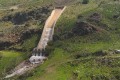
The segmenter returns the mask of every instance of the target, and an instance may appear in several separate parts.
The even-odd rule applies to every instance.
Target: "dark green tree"
[[[88,4],[89,2],[89,0],[83,0],[82,4]]]

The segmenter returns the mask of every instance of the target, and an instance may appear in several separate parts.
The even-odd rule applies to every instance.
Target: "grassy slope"
[[[114,21],[111,17],[111,15],[117,14],[116,13],[117,10],[114,11],[114,9],[118,8],[119,11],[119,5],[111,4],[107,5],[109,4],[106,3],[100,6],[102,7],[97,8],[97,6],[96,2],[92,2],[95,0],[91,0],[93,1],[86,5],[78,4],[72,5],[67,8],[64,13],[59,20],[56,28],[60,28],[62,30],[62,34],[61,32],[55,32],[55,34],[60,36],[62,38],[65,32],[69,31],[73,28],[79,14],[82,15],[84,15],[86,17],[90,15],[91,13],[98,12],[102,14],[103,16],[101,23],[101,24],[105,23],[104,24],[108,25],[108,27],[112,28],[112,30],[98,33],[94,33],[89,35],[83,36],[75,36],[71,38],[54,41],[52,45],[48,46],[54,49],[50,52],[49,60],[47,60],[44,64],[27,74],[23,76],[17,78],[16,80],[93,80],[91,79],[98,80],[106,80],[110,79],[115,80],[119,80],[120,78],[119,73],[120,75],[120,63],[119,54],[108,54],[110,53],[109,51],[107,55],[103,56],[93,56],[94,52],[102,50],[109,50],[120,49],[120,39],[119,35],[120,31],[119,24],[120,26],[119,19]],[[22,46],[27,50],[29,51],[31,49],[27,49],[27,48],[32,41],[36,42],[37,40],[34,35],[30,40],[25,41],[25,42]],[[78,55],[82,55],[81,57],[77,58],[75,57]],[[6,61],[7,64],[9,64],[13,62]],[[36,45],[34,44],[32,44],[30,48]],[[92,23],[94,24],[99,27],[98,24]],[[117,30],[114,29],[116,26]],[[11,59],[14,59],[18,56],[15,57]],[[3,54],[7,54],[7,52],[6,52]],[[4,65],[2,66],[6,67],[6,65]],[[29,44],[26,43],[29,42]],[[5,59],[7,59],[6,56]]]
[[[15,51],[11,50],[0,51],[0,80],[2,80],[3,76],[4,76],[12,69],[21,62],[27,58],[29,58],[27,57],[31,54],[31,50],[36,46],[38,41],[39,41],[40,35],[38,34],[34,34],[36,35],[28,35],[30,36],[28,40],[27,38],[23,43],[24,44],[16,44],[14,47],[18,49],[21,49],[25,51],[24,53],[22,52]],[[50,2],[51,4],[53,0],[50,0],[49,2],[46,0],[28,0],[30,1],[26,0],[9,0],[11,1],[5,0],[0,0],[0,13],[0,18],[4,16],[5,15],[14,14],[14,13],[22,11],[23,13],[26,10],[31,10],[36,7],[41,7],[46,5],[50,5]],[[10,32],[6,29],[12,28],[14,25],[10,22],[5,22],[7,23],[1,22],[0,23],[0,32],[4,32],[7,33],[7,31]],[[5,10],[1,10],[2,9],[7,9],[14,5],[20,5],[18,4],[22,4],[22,7],[20,9],[13,11]],[[39,25],[36,26],[40,28],[41,26],[42,25],[37,26]],[[32,26],[33,28],[35,27],[33,26]]]
[[[4,16],[12,14],[13,15],[18,12],[25,12],[30,11],[34,9],[39,8],[43,6],[47,6],[53,3],[54,0],[48,0],[50,1],[44,0],[9,0],[11,1],[5,0],[0,0],[0,18],[2,18]],[[7,31],[7,29],[13,29],[11,28],[15,25],[9,21],[7,22],[0,22],[0,33],[4,33],[4,31],[6,31],[5,34]],[[19,5],[19,8],[16,10],[11,11],[9,8],[13,6],[16,6]],[[38,24],[34,25],[32,25],[33,28],[37,28],[35,27],[38,26]]]
[[[52,53],[51,51],[51,55],[48,61],[47,61],[41,66],[36,69],[33,76],[26,79],[29,80],[94,80],[106,80],[110,79],[115,80],[119,80],[120,78],[119,73],[120,75],[120,70],[119,65],[120,67],[120,61],[119,57],[120,55],[109,55],[109,54],[103,57],[97,56],[93,56],[89,55],[97,51],[104,50],[110,50],[119,49],[120,47],[120,41],[119,34],[114,30],[111,31],[98,33],[95,33],[91,35],[83,36],[79,36],[73,37],[69,39],[62,39],[64,40],[54,42],[54,50]],[[113,4],[115,3],[109,5],[106,3],[101,6],[102,7],[97,8],[97,4],[92,2],[87,5],[77,5],[69,6],[61,17],[57,25],[62,30],[63,34],[66,30],[68,31],[72,28],[75,23],[76,19],[79,14],[81,14],[85,16],[89,16],[91,13],[98,12],[102,14],[103,14],[103,18],[101,22],[108,25],[108,27],[115,28],[116,26],[119,30],[119,27],[120,23],[118,23],[119,20],[114,21],[111,16],[117,13],[114,10],[115,7],[119,9],[118,5]],[[88,56],[86,57],[80,57],[80,58],[76,60],[75,55],[79,55],[78,54],[86,55],[88,54]],[[62,35],[62,33],[57,32],[54,34]],[[101,62],[101,60],[105,61],[106,60],[108,60],[108,61],[107,63]],[[96,26],[98,26],[97,23]],[[109,61],[110,60],[112,61],[109,62]],[[105,12],[108,11],[110,12]]]
[[[24,56],[23,58],[24,55],[20,53],[22,52],[8,51],[0,51],[0,79],[7,74],[5,73],[7,72],[11,69],[13,69],[13,67],[14,67],[20,63],[20,62],[24,60]]]

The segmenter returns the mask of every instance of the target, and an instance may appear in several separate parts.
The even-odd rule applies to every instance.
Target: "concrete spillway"
[[[51,40],[52,40],[53,35],[54,31],[54,28],[56,23],[58,19],[62,13],[64,11],[65,7],[59,7],[54,9],[49,17],[46,22],[44,28],[42,35],[37,47],[37,50],[42,50],[46,48],[44,47],[46,47],[48,42]]]
[[[44,57],[43,51],[44,51],[49,41],[51,41],[53,39],[54,29],[55,25],[61,14],[62,14],[66,7],[56,7],[52,12],[51,14],[46,21],[42,34],[42,35],[38,44],[36,48],[33,49],[33,54],[29,60],[32,64],[33,62],[33,64],[42,62],[45,58],[46,59],[46,57]]]

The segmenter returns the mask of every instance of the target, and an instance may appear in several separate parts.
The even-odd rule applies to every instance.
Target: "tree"
[[[82,4],[88,4],[89,2],[89,0],[83,0]]]

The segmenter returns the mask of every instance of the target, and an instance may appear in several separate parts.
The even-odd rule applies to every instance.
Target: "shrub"
[[[83,0],[82,4],[88,4],[89,2],[89,0]]]

